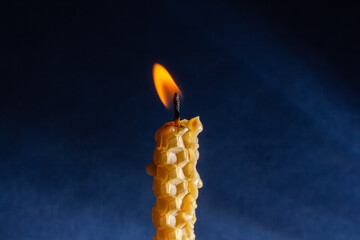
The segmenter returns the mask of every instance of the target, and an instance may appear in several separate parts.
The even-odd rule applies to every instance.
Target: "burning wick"
[[[180,97],[178,93],[176,92],[174,95],[173,102],[174,100],[174,120],[175,126],[180,127]]]

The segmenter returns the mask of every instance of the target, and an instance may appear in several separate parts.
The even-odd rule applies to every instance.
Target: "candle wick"
[[[174,120],[175,126],[180,127],[180,97],[179,93],[176,92],[174,95]]]

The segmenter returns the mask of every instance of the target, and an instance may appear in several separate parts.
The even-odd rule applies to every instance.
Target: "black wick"
[[[180,97],[179,93],[176,92],[174,95],[174,100],[173,98],[174,104],[174,122],[177,127],[180,127]]]

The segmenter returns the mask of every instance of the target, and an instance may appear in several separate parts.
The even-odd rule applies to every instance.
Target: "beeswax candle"
[[[203,127],[198,116],[189,120],[180,120],[180,91],[172,78],[165,68],[159,64],[154,64],[153,74],[155,86],[162,102],[167,108],[171,104],[169,100],[174,96],[174,106],[175,112],[174,121],[166,123],[155,133],[156,146],[153,156],[153,160],[146,168],[147,173],[153,177],[153,190],[156,198],[156,202],[152,210],[152,219],[156,228],[156,232],[153,240],[195,240],[194,225],[196,221],[195,210],[197,208],[196,201],[198,194],[198,190],[203,184],[197,171],[196,166],[199,156],[198,134],[202,131]]]
[[[156,197],[156,202],[152,212],[152,219],[156,229],[154,240],[191,240],[195,239],[194,226],[196,220],[195,211],[197,207],[196,202],[198,195],[198,188],[201,188],[203,184],[196,169],[196,166],[199,156],[197,135],[202,131],[203,128],[198,116],[190,120],[182,120],[178,128],[173,121],[163,125],[155,134],[156,146],[153,156],[153,161],[147,166],[146,170],[148,174],[154,177],[153,184],[153,190]]]

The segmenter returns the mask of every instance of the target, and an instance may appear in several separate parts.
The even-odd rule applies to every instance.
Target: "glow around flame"
[[[174,95],[177,91],[180,95],[182,95],[180,90],[171,76],[167,70],[161,65],[157,63],[155,63],[153,69],[153,78],[155,87],[159,97],[162,102],[166,108],[170,109],[172,105]]]

